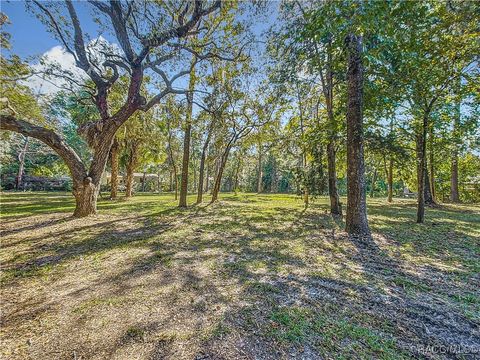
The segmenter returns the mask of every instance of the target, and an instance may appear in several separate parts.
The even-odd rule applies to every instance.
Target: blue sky
[[[6,26],[6,31],[12,35],[11,43],[13,52],[23,58],[40,55],[59,44],[52,34],[48,33],[44,25],[29,11],[27,11],[24,1],[9,1],[1,0],[1,10],[9,17],[11,24]],[[90,20],[89,11],[81,2],[76,2],[75,6],[84,27],[89,32],[95,32],[94,23]]]

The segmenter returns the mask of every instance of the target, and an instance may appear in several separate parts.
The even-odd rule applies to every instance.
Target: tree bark
[[[363,116],[362,112],[363,100],[363,68],[361,56],[362,52],[362,37],[351,34],[347,37],[348,57],[347,88],[348,99],[347,104],[347,180],[348,184],[347,193],[347,201],[346,230],[349,235],[362,236],[370,236],[370,231],[368,225],[366,204],[365,183],[364,153],[363,144]]]
[[[24,144],[20,151],[18,155],[19,166],[15,183],[15,186],[16,190],[20,190],[22,183],[24,172],[25,158],[29,143],[29,137],[25,135]]]
[[[96,214],[97,210],[97,200],[100,187],[99,184],[95,185],[90,177],[86,177],[82,183],[78,183],[74,182],[74,188],[73,193],[75,197],[76,201],[76,207],[74,213],[74,217],[83,217]]]
[[[118,190],[118,184],[119,162],[119,144],[117,138],[114,138],[114,139],[110,152],[111,174],[111,190],[110,199],[114,200],[115,199],[117,198]]]

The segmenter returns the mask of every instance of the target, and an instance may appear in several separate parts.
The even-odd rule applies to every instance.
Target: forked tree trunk
[[[393,160],[394,159],[390,158],[389,163],[388,174],[387,178],[388,194],[387,200],[390,204],[393,200]]]
[[[110,199],[114,200],[115,199],[117,198],[118,190],[118,184],[119,162],[119,145],[118,141],[115,137],[110,151],[111,173],[111,190]]]
[[[16,190],[20,190],[22,183],[24,172],[25,158],[29,143],[29,138],[30,137],[26,136],[24,142],[24,144],[20,151],[18,155],[19,166],[15,183],[15,186]]]
[[[337,183],[336,169],[335,150],[335,145],[332,139],[327,146],[327,152],[328,174],[328,186],[330,201],[330,210],[331,214],[336,215],[342,215],[342,211],[338,192]]]
[[[347,179],[348,184],[347,193],[347,201],[346,230],[349,235],[362,236],[370,236],[370,231],[368,225],[366,204],[365,185],[364,151],[363,146],[363,116],[362,112],[363,100],[363,68],[361,56],[362,52],[362,37],[351,34],[347,37],[348,57],[347,88],[348,101],[347,106]]]

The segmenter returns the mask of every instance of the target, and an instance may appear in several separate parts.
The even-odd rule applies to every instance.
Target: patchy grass
[[[73,197],[65,193],[3,193],[1,200],[1,321],[0,325],[1,357],[12,359],[36,358],[199,359],[281,359],[292,358],[315,359],[398,359],[423,357],[422,349],[430,345],[450,346],[449,354],[428,353],[429,358],[468,358],[472,355],[454,353],[461,343],[464,349],[480,350],[480,206],[446,205],[427,210],[427,222],[421,225],[415,224],[415,201],[398,199],[389,205],[382,199],[368,199],[369,220],[373,236],[371,241],[350,240],[344,232],[344,219],[329,216],[327,198],[316,198],[306,210],[300,198],[290,195],[223,194],[220,203],[179,209],[171,194],[141,194],[128,201],[99,199],[99,215],[84,219],[72,219]]]

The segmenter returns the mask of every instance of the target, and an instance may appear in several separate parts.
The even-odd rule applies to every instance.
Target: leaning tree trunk
[[[212,189],[212,196],[211,203],[215,203],[218,199],[218,195],[220,190],[223,173],[229,154],[230,150],[230,146],[227,146],[221,158],[217,174],[214,185]]]
[[[119,145],[118,141],[115,137],[110,151],[111,173],[111,190],[110,199],[114,200],[115,199],[117,198],[118,190],[118,184],[119,162]]]
[[[104,137],[105,141],[100,143],[94,150],[94,157],[90,169],[89,174],[80,158],[76,153],[60,136],[50,129],[34,125],[26,121],[15,118],[14,116],[0,114],[0,129],[3,130],[13,131],[40,140],[53,149],[65,162],[70,171],[73,183],[73,194],[76,200],[76,207],[73,216],[80,217],[91,215],[96,213],[96,204],[100,186],[100,180],[106,164],[111,144],[112,137],[108,133]]]
[[[347,90],[348,99],[347,108],[347,180],[348,184],[347,193],[347,201],[346,230],[349,235],[364,236],[370,236],[367,217],[365,186],[364,152],[363,145],[363,116],[362,112],[363,100],[363,68],[361,56],[362,52],[362,37],[351,34],[347,37],[348,55]]]
[[[25,158],[29,143],[29,138],[30,137],[26,136],[24,142],[24,144],[20,151],[18,155],[19,166],[17,175],[15,183],[15,186],[16,190],[20,190],[20,189],[22,185],[22,181],[24,173],[24,170]]]
[[[335,152],[336,154],[334,140],[331,140],[327,146],[327,152],[328,174],[328,186],[330,201],[330,210],[331,214],[336,215],[342,215],[342,211],[339,197],[337,185],[336,167]]]

